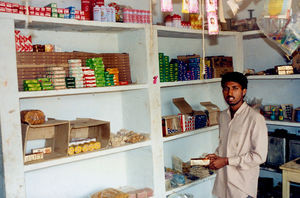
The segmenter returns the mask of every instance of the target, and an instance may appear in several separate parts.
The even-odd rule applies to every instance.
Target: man
[[[212,169],[217,170],[217,174],[213,190],[213,194],[220,198],[243,198],[256,197],[259,172],[259,165],[266,161],[268,146],[268,142],[267,129],[264,117],[249,106],[243,100],[247,91],[247,78],[242,74],[238,72],[226,73],[222,78],[221,83],[223,91],[223,95],[226,102],[230,107],[220,113],[219,124],[219,145],[215,153],[206,156],[211,160],[209,167]]]

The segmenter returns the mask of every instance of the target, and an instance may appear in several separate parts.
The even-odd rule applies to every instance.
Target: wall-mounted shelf
[[[188,131],[180,134],[167,137],[164,137],[163,140],[165,142],[172,141],[170,140],[175,140],[177,139],[186,137],[196,135],[202,133],[208,132],[213,130],[217,130],[218,128],[217,124],[216,126],[212,126],[199,129],[192,131]]]
[[[156,28],[158,32],[158,36],[161,37],[181,38],[198,38],[198,39],[202,37],[202,30],[187,29],[181,28],[171,27],[165,26],[161,26],[155,25],[154,27]],[[219,36],[235,36],[241,33],[238,32],[226,31],[220,31],[219,34]],[[207,37],[208,35],[208,31],[206,30],[205,29],[204,33]]]
[[[29,15],[29,16],[17,14],[4,13],[0,13],[0,18],[4,18],[15,19],[15,28],[25,28],[25,25],[28,21],[28,28],[33,29],[38,29],[56,31],[66,31],[89,32],[116,32],[132,30],[145,28],[146,24],[118,23],[107,22],[89,21],[85,20],[65,19],[49,17],[33,16]]]
[[[147,147],[151,145],[150,141],[144,141],[146,142],[141,142],[133,144],[118,147],[105,149],[102,149],[98,151],[90,152],[62,158],[33,164],[27,165],[24,166],[24,171],[27,172],[45,168],[61,165],[78,161],[90,159],[107,155],[109,155],[136,149]]]
[[[61,96],[71,95],[88,94],[106,93],[109,92],[118,92],[132,90],[145,89],[149,86],[146,84],[142,84],[138,85],[136,84],[133,84],[129,85],[116,86],[104,87],[100,87],[86,88],[66,89],[59,90],[39,91],[23,91],[19,92],[19,99],[32,98],[50,97]]]
[[[300,79],[300,74],[295,74],[291,75],[255,75],[247,76],[248,80],[277,80],[284,79],[282,80],[287,79]]]
[[[213,83],[220,82],[221,80],[221,78],[215,78],[211,79],[197,80],[184,81],[170,82],[164,82],[160,83],[160,87],[162,88],[167,87],[179,86],[192,85],[202,84]]]
[[[276,125],[285,126],[296,127],[300,127],[300,122],[283,121],[278,121],[266,120],[266,123],[270,125]]]

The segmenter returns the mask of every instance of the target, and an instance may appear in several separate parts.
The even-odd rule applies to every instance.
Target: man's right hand
[[[217,159],[219,157],[215,154],[209,154],[204,157],[207,158],[211,161],[211,162]]]

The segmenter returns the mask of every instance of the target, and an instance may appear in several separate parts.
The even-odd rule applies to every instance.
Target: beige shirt
[[[213,190],[213,194],[220,198],[245,198],[249,195],[256,198],[257,192],[257,186],[259,174],[259,165],[266,161],[268,146],[268,138],[267,129],[264,117],[249,106],[244,102],[234,115],[232,120],[229,109],[221,112],[219,120],[219,128],[220,132],[219,137],[219,145],[216,150],[216,154],[222,157],[228,157],[228,165],[218,170]]]

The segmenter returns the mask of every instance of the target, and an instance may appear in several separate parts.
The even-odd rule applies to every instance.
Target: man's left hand
[[[213,170],[216,170],[221,168],[227,165],[228,165],[228,158],[226,157],[218,157],[210,163],[209,168]]]

